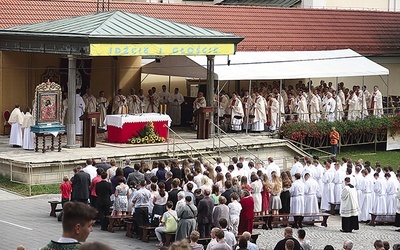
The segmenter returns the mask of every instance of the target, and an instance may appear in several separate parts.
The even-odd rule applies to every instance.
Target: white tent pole
[[[248,134],[248,130],[249,118],[249,105],[246,104],[246,124],[247,122],[246,127],[246,134]],[[249,84],[249,88],[248,92],[249,98],[247,102],[247,104],[250,100],[251,102],[251,88],[252,80],[250,80]]]
[[[168,91],[171,92],[171,76],[168,76]]]
[[[364,112],[363,114],[364,110],[364,93],[362,93],[362,101],[361,116],[362,121],[365,117],[364,116]],[[363,91],[363,88],[365,84],[365,76],[363,76],[362,79],[362,86],[361,91]]]
[[[216,109],[217,117],[217,123],[218,127],[217,132],[218,137],[220,140],[220,125],[219,112],[220,102],[219,98],[220,90],[220,82],[218,79],[217,88],[217,111]]]
[[[278,119],[277,124],[278,124],[277,128],[280,128],[281,124],[281,98],[283,99],[281,95],[282,91],[282,87],[283,81],[284,80],[280,79],[280,88],[278,96],[277,95],[278,101]]]
[[[336,117],[337,113],[337,107],[338,109],[337,100],[339,98],[338,95],[338,77],[336,77],[336,98],[335,103],[336,101],[334,117]]]

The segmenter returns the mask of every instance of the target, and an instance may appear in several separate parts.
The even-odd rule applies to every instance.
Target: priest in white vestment
[[[296,112],[298,115],[298,121],[301,122],[309,122],[309,114],[307,102],[306,98],[303,96],[303,92],[299,90],[299,94],[296,100]]]
[[[237,132],[241,131],[242,129],[243,117],[244,115],[243,106],[239,98],[238,97],[236,92],[235,92],[233,93],[232,94],[232,100],[230,101],[231,115],[231,130]]]
[[[264,131],[264,125],[266,122],[266,105],[265,100],[257,91],[256,93],[256,97],[255,102],[253,106],[254,110],[254,117],[252,127],[252,131],[261,132],[259,131]]]
[[[361,212],[359,216],[359,221],[364,222],[370,221],[371,220],[371,216],[373,205],[373,192],[374,183],[372,179],[368,177],[368,172],[365,168],[361,171],[363,178],[360,185],[361,193],[360,203],[359,204]]]
[[[387,180],[386,185],[386,194],[387,210],[387,214],[390,215],[394,215],[396,212],[396,197],[397,187],[398,181],[396,184],[391,178],[390,173],[385,173],[385,179]],[[389,219],[393,219],[391,218],[386,218]]]
[[[158,113],[159,111],[159,99],[157,94],[153,93],[154,92],[150,89],[148,90],[148,94],[149,95],[145,96],[144,102],[145,106],[144,111],[147,113]]]
[[[319,185],[317,181],[313,178],[311,176],[309,173],[305,173],[304,178],[305,182],[304,183],[304,213],[318,213],[319,211],[317,194],[319,191]],[[304,218],[305,221],[309,221],[313,219],[317,219],[319,218],[315,218],[308,217]]]
[[[22,127],[24,129],[23,138],[23,149],[31,150],[34,149],[34,136],[35,136],[33,132],[31,132],[31,128],[30,127],[35,125],[35,123],[33,117],[30,113],[29,107],[24,116]]]
[[[358,104],[360,108],[360,118],[363,119],[368,116],[368,108],[367,104],[366,99],[363,92],[360,90],[358,90],[358,98],[359,104]]]
[[[332,94],[329,92],[328,92],[325,101],[324,99],[323,107],[323,111],[327,116],[327,120],[330,122],[334,122],[335,120],[335,119],[336,101],[332,98]]]
[[[387,212],[386,193],[387,186],[386,184],[387,180],[383,178],[379,178],[379,175],[380,174],[376,173],[374,174],[375,182],[373,189],[375,194],[374,204],[372,212],[375,214],[385,214],[385,216]]]
[[[171,125],[181,125],[181,106],[184,101],[184,98],[182,94],[180,93],[179,92],[179,88],[175,88],[174,91],[174,93],[169,95],[169,108],[168,108],[170,116],[172,120]]]
[[[75,111],[76,119],[75,123],[76,127],[76,135],[82,135],[83,133],[83,121],[79,118],[84,114],[85,110],[85,103],[83,99],[79,93],[79,91],[78,89],[76,96],[76,113]]]
[[[134,88],[131,88],[130,93],[129,97],[128,95],[127,97],[128,113],[132,115],[142,113],[142,102],[138,96],[137,97],[136,92]]]
[[[301,174],[297,173],[296,172],[295,176],[295,180],[292,184],[289,190],[290,194],[290,213],[293,214],[303,214],[304,212],[304,198],[305,186],[302,180],[301,179]],[[298,227],[302,228],[302,224],[303,216],[299,215],[298,216],[294,216],[294,223],[293,227],[298,229]]]
[[[382,94],[380,91],[378,86],[374,86],[374,91],[371,95],[371,107],[374,116],[380,117],[383,115],[383,111]]]
[[[348,108],[348,120],[353,121],[357,120],[359,117],[360,112],[358,103],[359,105],[358,99],[354,92],[352,90],[349,92],[349,96],[346,102],[347,102]]]
[[[100,112],[99,125],[100,128],[106,129],[105,120],[107,114],[107,110],[109,103],[106,97],[105,98],[105,93],[104,91],[100,91],[99,96],[97,99],[97,103],[99,112]]]
[[[340,214],[342,218],[342,227],[341,232],[352,232],[352,230],[359,230],[358,216],[360,212],[357,195],[357,192],[353,185],[350,184],[350,178],[346,177],[344,181],[345,185],[342,190],[341,195],[341,199]]]
[[[87,90],[86,88],[86,93],[82,97],[85,103],[85,108],[86,112],[91,113],[96,112],[97,110],[97,99],[93,96],[90,88],[88,88]]]
[[[314,92],[315,93],[311,93],[310,98],[310,121],[315,123],[318,122],[319,122],[321,114],[320,113],[320,107],[319,100],[317,97],[317,93],[315,89]]]
[[[334,186],[333,180],[335,175],[335,171],[333,167],[332,165],[331,167],[331,161],[329,158],[326,162],[326,170],[323,175],[322,177],[323,187],[323,192],[321,198],[321,210],[328,211],[330,211],[330,204],[328,203],[333,203],[334,201]]]
[[[21,112],[19,104],[16,104],[15,107],[11,113],[8,122],[11,125],[10,138],[9,144],[14,146],[12,147],[21,147],[23,144],[22,125],[24,117],[24,114]]]
[[[269,124],[269,129],[272,133],[273,132],[277,129],[278,119],[279,103],[270,93],[267,98],[267,124]]]
[[[163,113],[167,113],[167,109],[169,102],[169,98],[170,94],[166,89],[166,85],[162,85],[162,92],[161,90],[158,94],[159,100],[159,106],[162,107],[163,108],[159,108],[163,110]],[[168,112],[169,114],[169,109]]]
[[[126,98],[123,94],[122,89],[118,89],[118,93],[113,99],[112,114],[123,114],[123,112],[125,109],[127,104],[126,99]]]

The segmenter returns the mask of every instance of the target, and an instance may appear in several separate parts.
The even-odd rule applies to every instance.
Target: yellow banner
[[[187,55],[191,56],[198,55],[230,55],[234,54],[235,50],[234,44],[90,44],[90,55],[93,56],[153,56],[176,55]]]

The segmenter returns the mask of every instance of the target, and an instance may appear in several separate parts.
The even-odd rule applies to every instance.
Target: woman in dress
[[[162,216],[166,211],[166,204],[168,200],[168,194],[165,190],[165,185],[163,182],[159,182],[158,185],[158,192],[155,192],[154,195],[153,201],[154,205],[153,210],[153,216],[156,215]]]
[[[272,186],[266,174],[263,174],[262,177],[263,191],[261,192],[262,200],[262,211],[263,215],[269,214],[269,210],[270,196],[271,188]]]
[[[124,182],[124,177],[122,176],[118,176],[117,179],[119,183],[119,184],[116,188],[116,189],[114,193],[115,197],[114,208],[117,213],[118,216],[125,215],[128,209],[128,204],[129,188]]]
[[[272,186],[271,191],[270,201],[269,206],[269,210],[271,210],[272,214],[275,215],[279,214],[279,210],[283,207],[282,206],[280,195],[282,191],[282,182],[279,176],[278,177],[276,173],[274,170],[271,174],[272,178],[271,185]]]
[[[261,193],[263,189],[263,187],[262,183],[259,179],[258,177],[255,173],[251,175],[251,195],[253,196],[254,202],[254,211],[256,214],[257,215],[261,213],[262,209],[262,197]]]
[[[110,179],[115,176],[117,168],[116,166],[116,162],[115,159],[111,159],[110,162],[111,168],[107,169],[107,173],[108,179]]]
[[[219,188],[220,193],[223,193],[225,191],[224,184],[225,183],[224,179],[224,175],[222,173],[218,173],[216,179],[216,183],[215,183]]]
[[[238,235],[242,235],[245,231],[252,233],[254,214],[254,200],[247,189],[245,189],[241,191],[241,198],[240,203],[242,207],[242,209],[240,215],[238,231]]]
[[[281,174],[282,186],[282,191],[280,195],[281,203],[282,203],[282,207],[280,211],[281,214],[286,214],[290,213],[290,194],[289,190],[292,184],[291,179],[287,173],[286,172],[282,172]]]

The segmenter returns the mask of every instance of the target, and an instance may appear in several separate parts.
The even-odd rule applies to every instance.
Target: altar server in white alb
[[[9,144],[14,146],[12,147],[21,147],[23,144],[22,125],[24,117],[23,113],[21,112],[19,104],[16,104],[15,107],[11,113],[8,122],[11,125],[10,138]]]
[[[253,104],[254,110],[254,116],[252,128],[252,131],[261,132],[259,131],[264,131],[264,125],[266,122],[266,106],[265,99],[258,93],[260,92],[255,92],[256,96],[254,106]]]
[[[319,185],[317,181],[310,176],[310,173],[305,173],[304,178],[305,182],[304,183],[304,213],[317,213],[319,212],[318,203],[317,193],[319,192]],[[308,217],[306,217],[305,220],[311,220],[314,218]],[[317,219],[319,218],[315,218],[313,219]]]
[[[381,117],[383,113],[383,105],[382,94],[380,91],[378,86],[374,86],[374,91],[371,95],[371,109],[373,113],[374,116]]]
[[[364,222],[369,221],[371,220],[371,216],[373,205],[373,191],[374,183],[372,179],[373,178],[368,177],[368,172],[365,168],[361,171],[363,178],[361,181],[360,187],[361,191],[361,196],[359,200],[359,205],[361,212],[359,216],[359,221]]]
[[[341,199],[340,214],[342,218],[342,227],[341,232],[352,232],[352,230],[358,230],[359,228],[358,216],[360,213],[360,211],[358,203],[357,192],[354,186],[350,182],[350,178],[346,177],[344,181],[345,185],[342,190],[341,195]]]
[[[230,103],[231,113],[231,130],[234,131],[238,132],[242,130],[243,117],[244,115],[243,106],[239,98],[238,97],[236,92],[233,92],[232,94],[232,98]]]
[[[179,88],[175,88],[173,93],[169,95],[169,108],[168,108],[170,116],[172,120],[171,124],[174,125],[180,125],[181,123],[181,106],[184,101],[184,99],[183,95],[179,93]]]
[[[335,175],[335,171],[333,167],[331,164],[332,162],[329,158],[326,162],[325,166],[326,170],[323,175],[322,178],[323,186],[323,190],[321,198],[321,210],[328,211],[330,211],[330,204],[328,203],[333,203],[334,201],[334,189],[335,183],[334,185],[333,180]]]
[[[375,180],[374,189],[375,196],[374,200],[374,204],[372,212],[375,214],[386,214],[387,212],[386,193],[387,186],[386,182],[388,182],[383,178],[379,178],[379,173],[375,173],[374,176]]]
[[[301,179],[301,174],[297,173],[296,172],[295,176],[295,180],[289,190],[291,198],[290,201],[290,213],[293,214],[303,214],[304,212],[304,198],[305,186],[302,180]],[[294,216],[294,228],[302,227],[303,216]]]
[[[78,89],[76,92],[76,110],[75,115],[76,113],[76,119],[75,123],[76,131],[75,130],[76,135],[82,135],[83,133],[83,120],[82,122],[79,118],[84,114],[86,105],[83,99],[80,94],[80,90]]]
[[[33,117],[30,112],[30,108],[27,108],[25,112],[24,119],[23,118],[22,128],[24,129],[23,134],[23,149],[30,150],[34,149],[34,133],[32,132],[31,131],[30,127],[35,125],[35,123]]]
[[[161,90],[158,94],[159,99],[159,103],[160,107],[163,105],[163,108],[159,108],[163,110],[163,113],[166,113],[167,110],[166,109],[168,106],[170,93],[166,90],[166,85],[162,85],[162,92]]]

